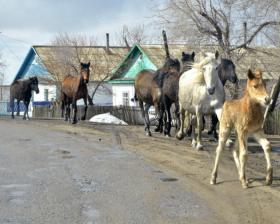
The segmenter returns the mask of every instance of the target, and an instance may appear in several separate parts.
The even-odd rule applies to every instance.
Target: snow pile
[[[105,114],[101,114],[93,116],[89,121],[92,122],[98,123],[113,124],[124,125],[128,125],[127,123],[114,116],[109,113],[103,113]]]

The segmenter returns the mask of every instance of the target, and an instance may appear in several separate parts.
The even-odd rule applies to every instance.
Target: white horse
[[[201,140],[201,134],[203,125],[202,118],[203,115],[209,115],[215,112],[220,121],[222,107],[225,99],[225,94],[223,86],[219,78],[218,73],[218,67],[221,63],[221,59],[218,52],[214,53],[207,53],[203,54],[203,58],[200,62],[193,65],[192,69],[185,72],[181,75],[179,82],[179,93],[180,117],[181,122],[180,129],[176,136],[180,141],[184,136],[184,124],[186,115],[188,119],[189,114],[193,114],[197,121],[198,132],[197,141],[195,138],[195,130],[192,131],[192,146],[199,150],[203,148]],[[193,125],[193,129],[196,127]]]

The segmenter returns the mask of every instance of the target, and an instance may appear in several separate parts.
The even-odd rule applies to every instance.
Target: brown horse
[[[237,134],[237,138],[239,143],[239,151],[235,147],[233,150],[233,156],[241,183],[243,188],[248,188],[248,182],[245,175],[245,167],[247,160],[248,149],[247,148],[247,140],[249,135],[252,135],[257,142],[262,146],[265,155],[267,166],[266,185],[272,185],[272,176],[273,172],[271,164],[270,154],[271,150],[271,144],[266,138],[262,129],[262,123],[263,125],[265,107],[269,105],[270,99],[266,89],[265,81],[262,78],[262,71],[258,69],[253,73],[249,68],[248,73],[248,78],[243,98],[236,100],[226,101],[223,106],[220,122],[219,143],[216,152],[216,157],[213,171],[212,172],[210,184],[216,184],[219,160],[222,152],[224,150],[225,144],[230,135],[232,130],[235,129]]]
[[[158,80],[155,80],[155,77],[162,73],[166,73],[170,71],[171,72],[177,70],[178,63],[178,59],[167,59],[163,67],[159,69],[155,72],[151,70],[144,70],[138,73],[135,80],[135,100],[139,100],[139,105],[141,109],[143,118],[144,119],[146,135],[151,136],[150,128],[150,124],[148,112],[150,107],[153,105],[155,108],[157,114],[162,111],[161,96],[161,92],[160,88],[158,84]],[[162,119],[160,119],[157,128],[156,126],[156,131],[162,131]]]
[[[84,114],[81,118],[81,120],[86,120],[87,105],[88,93],[87,84],[89,80],[90,70],[90,62],[88,63],[81,63],[80,66],[81,64],[80,76],[74,76],[68,75],[64,78],[62,82],[61,95],[61,101],[62,101],[61,105],[62,113],[61,115],[63,118],[64,108],[66,105],[65,117],[65,121],[71,120],[70,119],[70,104],[72,104],[73,114],[72,124],[78,123],[77,122],[77,116],[76,118],[77,110],[77,100],[82,99],[84,100],[85,108]]]

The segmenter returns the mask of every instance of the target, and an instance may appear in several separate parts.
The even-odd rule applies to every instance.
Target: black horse
[[[174,65],[175,69],[171,71],[163,72],[157,74],[154,79],[158,84],[161,90],[161,105],[163,105],[163,110],[160,111],[159,128],[163,123],[163,116],[166,115],[166,119],[165,124],[164,133],[166,136],[170,136],[171,124],[172,118],[170,109],[174,102],[175,106],[176,124],[180,120],[178,96],[179,82],[180,75],[184,72],[190,69],[192,64],[194,61],[195,53],[189,54],[182,52],[182,56],[181,60],[182,62],[182,66],[180,66],[180,62],[177,59],[173,60]]]
[[[24,114],[23,119],[29,119],[28,110],[29,105],[32,94],[32,91],[35,91],[37,95],[39,93],[38,82],[38,81],[37,77],[30,77],[29,79],[23,80],[17,80],[13,82],[10,88],[10,105],[12,113],[11,115],[14,120],[14,101],[16,98],[17,102],[17,117],[19,114],[19,105],[20,101],[23,101],[25,106],[25,110]]]

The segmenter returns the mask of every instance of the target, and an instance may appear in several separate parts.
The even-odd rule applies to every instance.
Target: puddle
[[[163,177],[165,178],[160,178],[161,181],[166,182],[174,182],[179,180],[177,178],[167,177]]]
[[[70,159],[75,158],[75,156],[71,155],[63,155],[62,158],[65,159]]]

